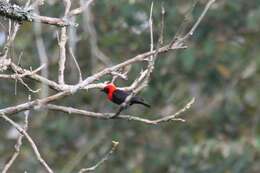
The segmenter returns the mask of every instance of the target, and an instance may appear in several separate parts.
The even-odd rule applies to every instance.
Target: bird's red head
[[[108,99],[111,100],[112,100],[113,94],[116,89],[117,89],[115,85],[111,83],[108,84],[104,87],[102,91],[106,93],[108,95]]]

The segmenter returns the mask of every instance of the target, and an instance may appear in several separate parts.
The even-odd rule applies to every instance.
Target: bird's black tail
[[[152,106],[144,102],[144,100],[138,97],[134,97],[131,102],[130,105],[135,104],[140,104],[146,107],[150,108]]]

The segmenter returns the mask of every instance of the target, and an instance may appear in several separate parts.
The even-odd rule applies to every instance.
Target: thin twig
[[[50,87],[58,91],[62,91],[63,89],[63,85],[60,85],[54,81],[48,79],[42,76],[35,73],[30,73],[32,72],[19,66],[13,63],[10,63],[11,68],[12,68],[14,72],[15,71],[20,72],[18,73],[22,75],[21,76],[24,74],[28,74],[24,76],[42,83],[49,86]]]
[[[123,73],[115,72],[115,71],[112,71],[111,74],[113,77],[116,77],[116,78],[118,77],[124,80],[127,80],[128,78],[127,78],[126,72],[122,74]],[[115,80],[115,79],[114,79]],[[113,81],[113,80],[112,81]],[[113,82],[112,83],[113,83]]]
[[[150,12],[149,22],[150,34],[150,50],[152,53],[154,46],[153,31],[153,21],[152,17],[153,11],[153,2],[151,3]],[[152,56],[151,57],[152,59]]]
[[[12,43],[13,43],[14,40],[20,27],[20,24],[19,23],[15,23],[12,31],[12,22],[13,21],[9,20],[8,37],[3,49],[3,54],[0,58],[0,71],[2,71],[6,70],[11,61],[10,58],[8,61],[7,57],[8,53]]]
[[[22,78],[28,76],[26,75],[31,75],[38,72],[39,71],[46,65],[44,63],[43,65],[36,69],[37,70],[32,71],[28,71],[22,74],[18,74],[18,70],[17,72],[16,69],[13,69],[15,73],[16,74],[10,75],[3,75],[1,76],[0,74],[0,79],[1,77],[5,78],[9,78],[7,77],[15,79],[15,81],[17,81],[17,80],[29,90],[30,92],[35,93],[39,92],[40,90],[41,89],[34,90],[29,87],[23,80]],[[16,82],[15,83],[15,95],[16,93]],[[20,58],[19,59],[20,61]]]
[[[68,15],[70,16],[77,15],[81,14],[87,7],[88,9],[88,6],[95,0],[85,0],[87,1],[78,8],[71,10]]]
[[[20,64],[21,60],[23,53],[24,52],[21,52],[18,59],[18,67]],[[17,80],[19,79],[18,77],[15,81],[15,90],[14,95],[18,94],[17,93]],[[18,74],[17,71],[13,71],[17,74]]]
[[[73,60],[75,64],[79,74],[79,83],[82,82],[82,75],[80,67],[76,58],[73,53],[73,50],[70,48],[69,50]]]
[[[62,168],[60,172],[65,173],[71,173],[74,169],[74,168],[78,166],[82,160],[83,159],[97,146],[101,145],[106,138],[108,134],[110,128],[106,129],[104,129],[100,131],[96,134],[94,138],[91,139],[91,141],[86,143],[83,148],[82,148],[75,154],[65,163],[63,168]]]
[[[108,159],[113,153],[117,148],[119,144],[120,143],[116,141],[112,141],[112,145],[111,147],[105,156],[99,161],[94,165],[88,168],[82,168],[79,172],[79,173],[90,172],[94,171],[103,163],[107,160],[108,160]]]
[[[93,67],[97,66],[96,65],[96,60],[100,60],[103,64],[107,66],[111,66],[112,63],[110,58],[103,53],[98,46],[98,35],[96,31],[95,27],[93,23],[93,17],[90,6],[87,6],[84,11],[83,14],[83,24],[84,22],[83,28],[85,32],[89,38],[88,39],[90,46],[91,55],[92,61],[91,60],[92,66]],[[80,0],[82,6],[84,6],[83,0]]]
[[[211,6],[216,0],[210,0],[206,5],[203,11],[196,22],[191,29],[187,34],[187,36],[184,36],[183,40],[184,38],[184,40],[188,38],[185,38],[189,36],[188,35],[192,36],[194,32],[197,28],[201,22],[204,17]]]
[[[193,35],[194,32],[197,28],[201,22],[202,20],[205,16],[207,12],[212,5],[216,0],[209,0],[204,9],[203,12],[202,12],[197,20],[190,30],[186,33],[186,35],[181,38],[174,38],[172,42],[169,44],[169,48],[173,47],[174,46],[183,44],[183,42]]]

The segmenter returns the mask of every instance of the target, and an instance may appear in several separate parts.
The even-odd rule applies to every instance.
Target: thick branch
[[[17,5],[8,3],[4,1],[0,1],[0,16],[4,16],[4,17],[20,22],[18,23],[27,22],[39,22],[51,25],[54,25],[62,27],[65,26],[73,25],[75,26],[77,24],[74,24],[67,20],[59,18],[43,16],[40,16],[25,8],[23,8]]]
[[[66,27],[62,27],[60,31],[60,36],[58,41],[59,49],[59,63],[58,76],[58,80],[59,84],[65,84],[64,77],[65,68],[66,56],[66,46],[65,48],[67,41],[68,37],[67,36],[67,29]],[[67,18],[67,16],[69,12],[71,5],[71,1],[69,0],[63,0],[65,5],[65,9],[64,18]]]
[[[61,92],[56,94],[42,99],[38,99],[21,104],[20,105],[12,106],[2,109],[0,109],[0,114],[10,115],[16,113],[26,110],[27,110],[33,107],[34,106],[45,104],[62,98],[67,95],[71,94],[69,90],[67,91]]]
[[[21,22],[24,21],[32,21],[32,14],[25,9],[20,7],[16,5],[12,5],[4,1],[0,1],[0,15],[1,15],[8,18]]]

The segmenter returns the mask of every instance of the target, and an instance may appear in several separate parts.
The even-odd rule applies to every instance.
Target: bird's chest
[[[113,101],[113,93],[112,92],[108,94],[108,99],[112,101]]]

